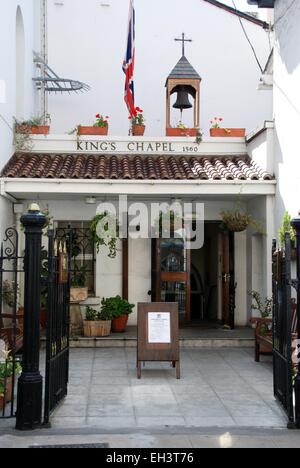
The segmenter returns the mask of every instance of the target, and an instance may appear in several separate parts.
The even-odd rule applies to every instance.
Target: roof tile
[[[229,180],[270,180],[275,179],[272,175],[264,171],[246,155],[236,156],[195,156],[189,157],[171,155],[152,156],[116,155],[100,155],[62,154],[58,155],[21,153],[13,156],[7,164],[2,173],[2,177],[13,178],[31,178],[84,179],[103,180],[107,179],[120,180]]]

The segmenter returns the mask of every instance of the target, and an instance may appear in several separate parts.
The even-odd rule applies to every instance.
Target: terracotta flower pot
[[[132,126],[132,135],[135,136],[143,136],[145,132],[145,127],[144,125],[134,124]]]
[[[16,127],[16,131],[17,133],[28,134],[45,135],[49,134],[50,130],[50,126],[43,126],[41,125],[37,126],[21,125],[17,125]]]
[[[108,133],[108,126],[103,127],[95,126],[80,126],[79,125],[78,130],[79,135],[107,135]]]
[[[196,137],[198,134],[198,130],[195,128],[167,128],[166,131],[166,136],[169,137]]]
[[[210,131],[210,136],[213,137],[245,137],[246,132],[245,128],[211,128]]]
[[[112,321],[112,332],[118,333],[122,333],[125,332],[128,320],[128,316],[127,314],[117,318]]]

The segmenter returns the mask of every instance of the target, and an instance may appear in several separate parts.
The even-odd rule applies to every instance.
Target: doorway
[[[218,322],[218,259],[219,255],[218,248],[218,240],[220,231],[218,223],[205,223],[205,242],[201,249],[191,251],[191,275],[190,279],[191,285],[191,321],[200,324],[212,324]]]
[[[234,329],[235,291],[234,262],[234,234],[220,231],[220,222],[205,222],[205,241],[203,247],[197,250],[186,250],[182,239],[153,239],[152,244],[152,287],[151,294],[153,302],[177,302],[179,306],[179,318],[181,325],[193,325],[211,328],[222,324]]]

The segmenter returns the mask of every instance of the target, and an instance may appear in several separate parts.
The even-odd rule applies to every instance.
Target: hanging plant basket
[[[237,212],[233,212],[227,211],[221,213],[224,228],[229,231],[236,232],[242,232],[246,230],[249,225],[252,221],[252,217],[249,214],[236,211]]]

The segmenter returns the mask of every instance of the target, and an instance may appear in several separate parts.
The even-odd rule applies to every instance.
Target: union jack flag
[[[125,87],[125,102],[131,116],[135,115],[134,94],[134,83],[133,79],[134,75],[135,53],[135,15],[134,0],[130,0],[129,22],[128,35],[127,47],[125,59],[123,63],[123,70],[126,76]]]

